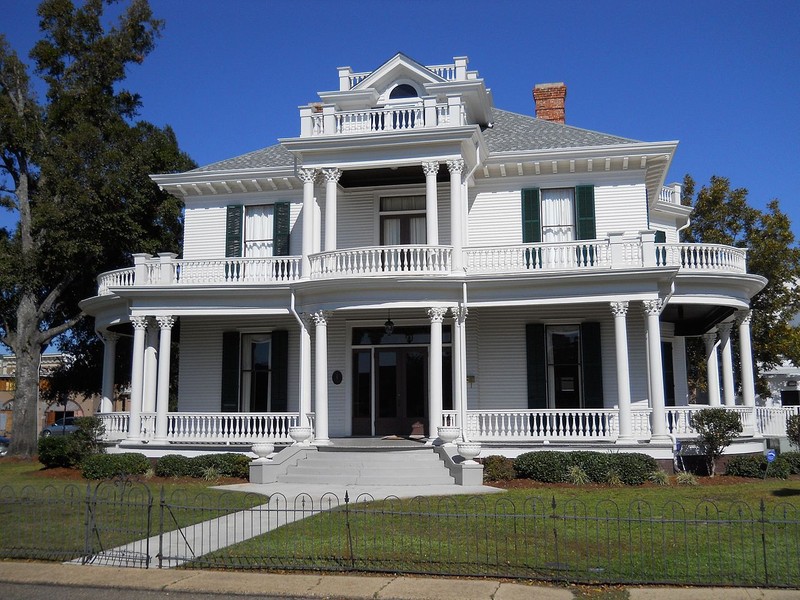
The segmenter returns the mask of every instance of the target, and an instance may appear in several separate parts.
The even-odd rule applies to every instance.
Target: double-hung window
[[[244,249],[244,257],[259,258],[273,256],[274,214],[274,205],[245,206]]]
[[[380,245],[413,245],[426,243],[426,199],[424,195],[417,196],[406,196],[384,197],[380,199]]]
[[[590,240],[596,238],[594,192],[594,186],[578,186],[574,188],[553,188],[549,189],[529,188],[522,190],[522,243],[550,243],[567,242],[575,240]]]
[[[225,256],[259,258],[275,256],[286,256],[290,254],[290,202],[278,202],[273,204],[254,205],[250,206],[236,205],[227,206],[226,219]]]

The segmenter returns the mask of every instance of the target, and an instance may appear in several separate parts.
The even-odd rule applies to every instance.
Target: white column
[[[731,341],[730,336],[733,324],[731,323],[720,323],[717,327],[719,333],[722,359],[723,394],[725,406],[735,406],[735,395]]]
[[[741,375],[742,395],[744,406],[755,407],[755,394],[752,351],[751,340],[751,324],[752,311],[743,311],[737,318],[740,349]]]
[[[315,324],[315,404],[315,434],[314,445],[330,445],[328,426],[328,391],[327,358],[327,321],[330,316],[329,311],[319,311],[312,314]]]
[[[426,180],[426,209],[427,245],[439,245],[438,228],[438,208],[437,185],[437,174],[439,170],[439,162],[424,162],[422,165]]]
[[[461,271],[463,267],[463,239],[462,216],[461,177],[464,167],[464,162],[462,159],[446,161],[450,174],[450,218],[451,234],[452,258],[451,267],[453,271]]]
[[[299,424],[301,427],[310,424],[302,419],[312,411],[311,402],[311,393],[312,389],[311,380],[311,343],[310,328],[312,319],[309,314],[305,313],[300,316],[303,324],[300,333],[300,395],[299,410],[301,418]]]
[[[304,278],[309,278],[311,268],[309,255],[313,254],[314,244],[314,223],[315,219],[314,184],[316,177],[316,170],[312,169],[298,169],[298,176],[303,183],[302,234],[302,252],[301,275]]]
[[[626,316],[628,309],[628,301],[610,302],[610,306],[614,319],[616,367],[618,394],[619,428],[618,442],[633,440],[632,427],[629,363]]]
[[[156,412],[155,440],[166,442],[167,438],[169,399],[169,389],[171,354],[171,330],[175,322],[175,318],[171,316],[158,316],[157,320],[160,330],[158,360],[158,378]]]
[[[337,249],[337,185],[342,173],[338,168],[322,169],[326,184],[325,213],[325,228],[324,251],[332,251]]]
[[[99,413],[108,413],[113,412],[113,408],[115,381],[115,373],[116,345],[119,338],[119,335],[106,331],[98,334],[104,345],[103,371],[101,397],[99,409]]]
[[[717,338],[716,333],[706,333],[702,337],[705,344],[706,355],[707,377],[708,402],[710,406],[721,406],[720,396],[719,373],[717,350]]]
[[[131,394],[128,441],[141,441],[141,416],[143,395],[144,361],[144,353],[147,322],[147,317],[139,316],[130,318],[134,331],[134,337],[132,353],[131,384]]]
[[[151,413],[155,412],[157,381],[157,369],[158,353],[157,349],[158,331],[157,324],[154,319],[149,318],[147,328],[146,343],[144,363],[144,386],[142,408],[142,412],[147,413]]]
[[[468,441],[466,433],[467,427],[467,407],[466,370],[466,348],[465,321],[469,310],[463,306],[451,309],[454,319],[453,344],[453,353],[454,375],[453,382],[454,404],[459,416],[458,423],[461,430],[461,440]]]
[[[666,429],[666,415],[663,385],[663,371],[661,345],[660,324],[659,316],[664,303],[661,299],[643,301],[643,308],[646,315],[647,327],[648,355],[648,369],[649,375],[651,411],[651,439],[657,441],[669,440]]]
[[[438,427],[442,425],[443,396],[442,391],[443,380],[442,365],[442,323],[448,309],[444,307],[431,307],[427,311],[430,321],[429,376],[429,414],[428,437],[431,442],[438,438]]]

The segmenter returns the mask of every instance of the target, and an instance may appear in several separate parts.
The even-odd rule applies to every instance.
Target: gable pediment
[[[419,63],[399,52],[352,88],[354,91],[358,90],[375,89],[382,97],[399,82],[413,85],[421,94],[428,84],[444,84],[446,80]]]

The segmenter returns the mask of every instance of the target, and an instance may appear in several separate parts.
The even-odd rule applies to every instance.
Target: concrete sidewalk
[[[601,592],[578,596],[575,588],[553,585],[518,583],[495,580],[410,577],[402,576],[367,576],[324,574],[273,574],[224,571],[137,569],[73,565],[69,564],[0,561],[0,582],[30,584],[230,595],[257,597],[264,596],[295,598],[335,598],[359,600],[375,599],[386,600],[566,600],[582,597],[604,598]],[[696,588],[655,587],[651,588],[627,588],[631,600],[689,600],[698,598],[716,600],[790,600],[800,598],[799,590],[765,590],[753,588]]]

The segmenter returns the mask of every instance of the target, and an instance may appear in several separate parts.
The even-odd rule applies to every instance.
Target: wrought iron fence
[[[351,498],[327,494],[318,499],[304,493],[292,499],[279,494],[269,497],[173,493],[154,498],[145,486],[104,486],[64,491],[0,488],[0,557],[32,558],[147,567],[160,567],[353,571],[510,577],[570,582],[640,584],[644,583],[800,587],[800,520],[797,507],[783,501],[753,507],[740,501],[724,506],[706,500],[692,506],[669,500],[660,505],[640,500],[623,506],[609,499],[593,503],[532,497],[516,502],[506,497],[388,498],[378,501],[368,495]]]

